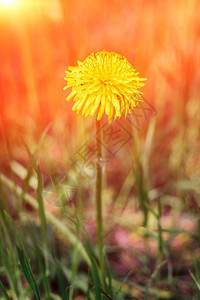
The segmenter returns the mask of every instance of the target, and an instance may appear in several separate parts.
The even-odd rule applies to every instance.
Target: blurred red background
[[[164,156],[165,151],[171,152],[173,162],[173,154],[176,148],[174,137],[180,137],[188,126],[192,126],[189,142],[197,141],[199,124],[198,111],[199,107],[200,77],[199,69],[200,65],[200,2],[196,0],[175,1],[147,0],[140,1],[128,0],[124,1],[116,0],[75,0],[71,1],[57,0],[34,1],[30,0],[0,0],[0,56],[1,60],[0,79],[1,142],[0,144],[1,158],[5,159],[7,151],[10,156],[19,159],[24,158],[20,136],[27,141],[30,147],[37,144],[39,137],[49,123],[54,124],[50,132],[55,137],[49,144],[55,160],[62,161],[62,154],[80,130],[80,124],[84,124],[83,117],[79,117],[78,124],[76,114],[70,111],[71,105],[65,101],[66,94],[63,90],[64,82],[64,72],[68,67],[85,58],[88,54],[105,49],[125,55],[142,77],[149,78],[143,91],[146,98],[158,111],[155,149],[156,153],[162,152],[163,158],[168,158],[169,153]]]

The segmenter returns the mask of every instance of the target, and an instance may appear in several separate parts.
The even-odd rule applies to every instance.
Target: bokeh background
[[[71,141],[74,137],[75,124],[77,118],[70,110],[70,105],[65,102],[66,95],[62,89],[65,84],[63,80],[64,72],[68,66],[76,64],[77,60],[82,60],[90,53],[105,49],[125,55],[140,73],[142,77],[149,78],[143,90],[145,97],[157,108],[159,133],[162,133],[162,145],[164,151],[173,150],[171,146],[177,133],[184,132],[193,122],[198,129],[197,110],[198,106],[199,82],[199,18],[199,1],[157,1],[99,1],[58,1],[54,0],[42,1],[2,0],[1,7],[1,121],[10,151],[20,157],[21,147],[18,151],[19,135],[29,135],[29,139],[36,138],[48,124],[58,122],[64,133],[69,132]],[[178,159],[181,154],[176,153]],[[58,136],[54,143],[58,142]]]
[[[44,180],[54,173],[76,173],[76,186],[78,197],[69,204],[69,211],[73,211],[75,205],[81,213],[81,219],[91,238],[95,240],[94,184],[72,164],[70,159],[85,142],[93,142],[91,137],[95,131],[93,117],[84,118],[71,111],[72,104],[65,101],[68,92],[63,92],[65,70],[90,54],[104,49],[122,54],[132,63],[141,76],[147,78],[143,92],[145,98],[157,112],[156,116],[151,114],[148,118],[140,118],[140,131],[128,125],[127,129],[134,137],[123,148],[110,158],[105,149],[103,154],[110,160],[105,164],[104,185],[104,195],[105,241],[109,248],[111,268],[123,278],[132,267],[139,268],[146,266],[142,271],[133,270],[133,280],[142,285],[146,285],[156,259],[157,243],[151,236],[148,241],[148,250],[142,227],[145,210],[149,210],[149,231],[157,230],[157,222],[151,210],[156,211],[158,202],[162,204],[162,216],[163,236],[168,252],[168,267],[163,271],[164,277],[171,276],[171,285],[165,282],[164,287],[171,291],[192,297],[196,292],[195,284],[188,270],[193,270],[195,261],[199,259],[199,238],[200,150],[200,116],[200,2],[196,0],[173,1],[133,0],[72,0],[0,0],[0,170],[10,178],[16,177],[16,181],[21,185],[19,178],[23,172],[22,168],[27,169],[30,161],[24,142],[33,154],[37,149],[43,135],[38,155],[38,159]],[[8,201],[8,210],[20,223],[21,217],[16,212],[16,206],[13,201]],[[55,215],[59,215],[58,208],[45,201],[45,207]],[[37,219],[34,213],[27,217],[24,212],[23,220]],[[149,207],[144,206],[143,199],[148,199]],[[139,290],[138,298],[142,297]],[[34,190],[29,191],[34,195]],[[196,238],[192,239],[194,233]]]

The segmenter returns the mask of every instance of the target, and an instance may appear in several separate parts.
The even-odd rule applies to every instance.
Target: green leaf
[[[11,300],[10,299],[0,279],[0,288],[2,291],[4,295],[7,300]]]
[[[41,299],[38,286],[35,278],[32,271],[28,257],[24,248],[21,242],[21,249],[18,247],[17,246],[18,251],[19,259],[25,276],[32,290],[35,295],[37,300],[41,300]]]

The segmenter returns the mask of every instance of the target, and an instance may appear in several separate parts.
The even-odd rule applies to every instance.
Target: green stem
[[[102,165],[101,161],[102,159],[101,138],[101,133],[100,126],[101,128],[101,123],[100,121],[96,121],[96,147],[97,151],[96,172],[96,216],[97,236],[98,248],[100,264],[100,270],[102,285],[104,286],[104,262],[103,243],[103,232],[102,211]]]

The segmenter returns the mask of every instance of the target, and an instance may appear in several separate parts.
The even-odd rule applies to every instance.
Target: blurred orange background
[[[154,153],[163,153],[160,161],[155,157],[154,167],[158,166],[166,160],[171,163],[167,166],[183,167],[182,162],[192,158],[187,165],[194,172],[196,161],[199,157],[198,150],[200,120],[199,116],[200,84],[200,2],[196,0],[171,0],[161,1],[145,0],[141,1],[129,0],[124,1],[116,0],[72,0],[0,0],[0,56],[1,60],[0,77],[0,92],[1,138],[0,149],[3,160],[9,154],[11,158],[23,160],[25,155],[20,138],[21,136],[32,148],[36,145],[42,133],[49,124],[53,124],[50,130],[51,137],[44,153],[50,152],[56,165],[63,161],[63,153],[70,149],[74,136],[81,132],[81,125],[92,122],[91,117],[86,121],[81,115],[78,121],[75,113],[71,112],[71,104],[65,101],[67,93],[63,91],[64,81],[64,72],[68,67],[83,59],[92,52],[103,50],[114,51],[126,56],[140,74],[148,79],[143,90],[146,99],[155,107],[158,112],[155,138]],[[182,151],[183,144],[187,144],[187,150]]]

